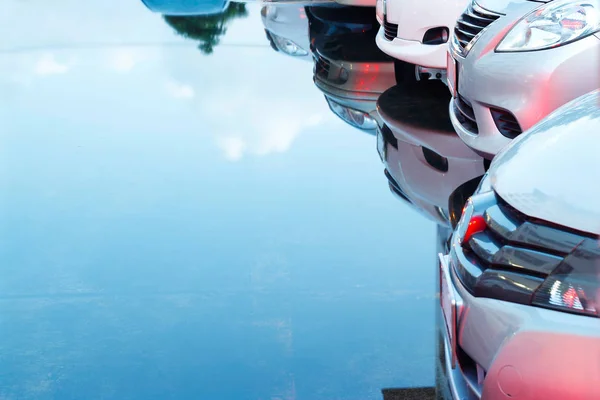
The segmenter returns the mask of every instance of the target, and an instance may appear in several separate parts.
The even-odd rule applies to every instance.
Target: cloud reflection
[[[193,88],[189,85],[180,83],[174,81],[170,81],[166,83],[166,88],[169,94],[173,97],[179,99],[191,99],[195,97],[195,92]]]
[[[51,53],[47,53],[42,55],[38,60],[34,68],[34,71],[36,75],[44,76],[48,75],[63,74],[69,71],[70,68],[68,64],[57,62],[55,55]]]
[[[218,137],[216,140],[217,145],[223,152],[226,159],[230,161],[236,161],[240,160],[243,156],[246,149],[246,144],[242,138],[238,137]]]

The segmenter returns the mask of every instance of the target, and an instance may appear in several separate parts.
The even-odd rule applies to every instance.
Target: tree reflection
[[[190,16],[172,16],[164,15],[163,18],[178,34],[186,38],[199,41],[198,48],[205,54],[211,54],[214,48],[219,42],[221,38],[226,32],[228,22],[236,18],[246,17],[248,14],[245,4],[232,2],[228,6],[223,12],[217,14]]]

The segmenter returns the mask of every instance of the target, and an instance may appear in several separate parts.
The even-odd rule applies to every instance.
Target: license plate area
[[[462,307],[462,300],[454,288],[451,279],[449,265],[449,257],[438,253],[439,262],[440,292],[440,305],[446,330],[448,335],[450,347],[451,361],[451,365],[453,369],[456,367],[457,359],[457,328],[459,312]]]

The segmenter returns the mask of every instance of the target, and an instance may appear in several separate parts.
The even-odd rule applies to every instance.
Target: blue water
[[[4,0],[0,5],[0,280],[0,399],[381,399],[381,388],[429,385],[433,383],[435,226],[394,198],[389,191],[373,137],[344,123],[331,113],[321,92],[312,84],[312,64],[273,51],[266,40],[257,5],[248,5],[249,15],[234,22],[213,55],[205,55],[137,1]]]

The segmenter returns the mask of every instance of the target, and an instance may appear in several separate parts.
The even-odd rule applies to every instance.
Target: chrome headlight
[[[332,100],[326,96],[327,101],[331,110],[340,118],[349,124],[357,128],[364,130],[371,130],[376,129],[378,125],[375,119],[371,117],[368,113],[350,108],[351,107],[344,106]]]
[[[541,50],[561,46],[578,40],[600,31],[600,5],[598,0],[555,0],[539,7],[524,17],[509,31],[496,48],[496,52],[515,52]]]
[[[293,56],[304,56],[308,55],[308,52],[292,41],[288,39],[278,36],[271,32],[269,32],[277,48],[284,53]]]

